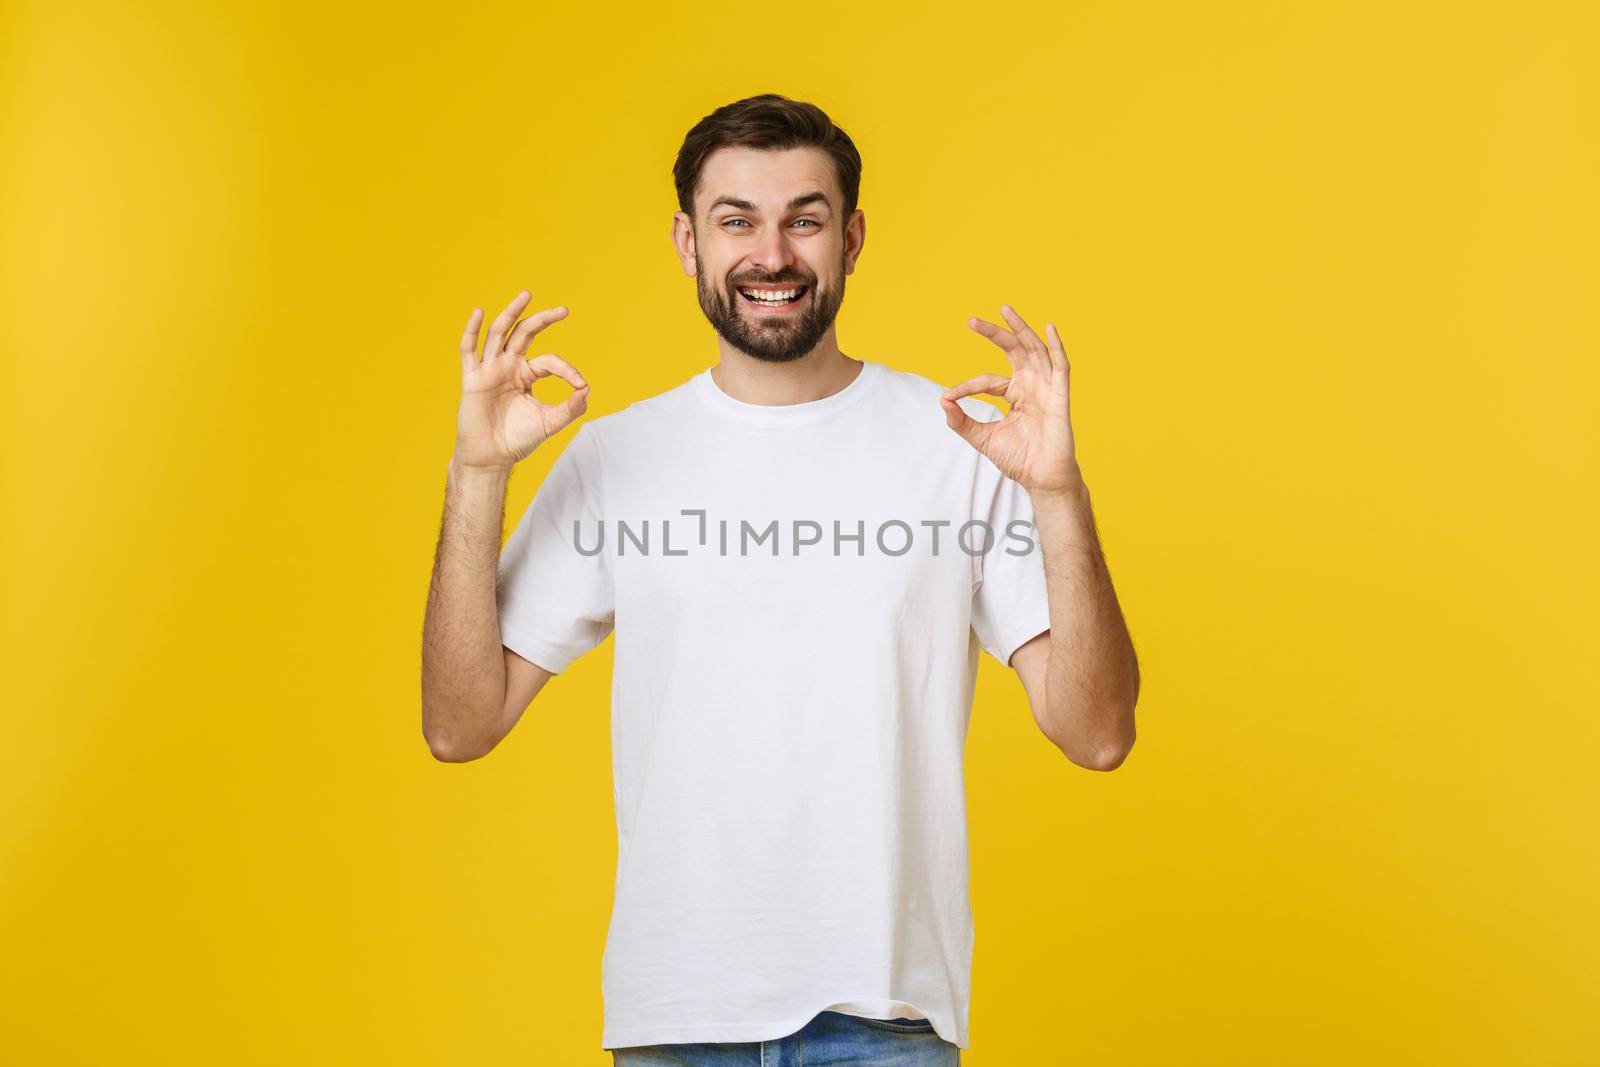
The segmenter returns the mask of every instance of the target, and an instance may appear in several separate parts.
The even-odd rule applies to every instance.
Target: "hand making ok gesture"
[[[473,310],[460,342],[462,389],[455,458],[463,467],[508,470],[585,411],[590,389],[581,374],[563,358],[549,353],[525,358],[533,339],[541,330],[568,315],[564,305],[542,310],[516,323],[532,296],[523,289],[491,324],[480,361],[476,353],[483,314],[481,307]],[[563,402],[551,405],[536,399],[529,390],[534,380],[553,374],[572,384],[574,391]]]
[[[1009,304],[1000,306],[1011,331],[975,317],[968,320],[968,326],[1000,346],[1012,368],[1010,377],[984,373],[948,389],[940,399],[948,424],[1008,477],[1015,480],[1031,493],[1065,492],[1081,483],[1069,413],[1069,365],[1055,325],[1047,324],[1046,340],[1041,340]],[[978,393],[1003,397],[1011,409],[998,421],[983,423],[970,418],[957,402],[960,398]]]

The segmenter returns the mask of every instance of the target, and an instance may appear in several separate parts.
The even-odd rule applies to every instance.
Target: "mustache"
[[[773,278],[767,279],[744,278],[728,282],[730,288],[736,288],[742,285],[782,285],[786,284],[803,285],[814,288],[815,284],[813,280],[805,278]]]

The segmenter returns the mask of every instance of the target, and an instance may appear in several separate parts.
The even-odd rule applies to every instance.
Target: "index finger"
[[[976,394],[990,395],[1004,398],[1011,381],[1010,377],[989,373],[976,376],[949,388],[943,394],[944,399],[953,401]]]
[[[542,377],[552,374],[562,378],[576,389],[587,388],[587,383],[581,374],[575,367],[560,356],[546,353],[535,356],[526,362],[535,369],[536,377]]]

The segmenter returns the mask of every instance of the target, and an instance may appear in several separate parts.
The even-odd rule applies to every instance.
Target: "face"
[[[781,362],[807,356],[831,330],[864,238],[864,214],[859,209],[841,219],[842,195],[832,161],[821,149],[802,148],[780,151],[729,148],[716,150],[705,162],[695,197],[695,219],[675,212],[674,237],[686,272],[695,275],[700,307],[721,338],[737,350],[764,361]],[[753,289],[776,295],[769,298],[753,294]]]

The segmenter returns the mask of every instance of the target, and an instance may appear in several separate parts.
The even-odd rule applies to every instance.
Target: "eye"
[[[724,226],[736,222],[741,223],[745,223],[745,220],[737,218],[725,220]]]
[[[802,222],[809,222],[815,227],[820,227],[820,223],[813,219],[807,218],[797,220],[796,225]]]

